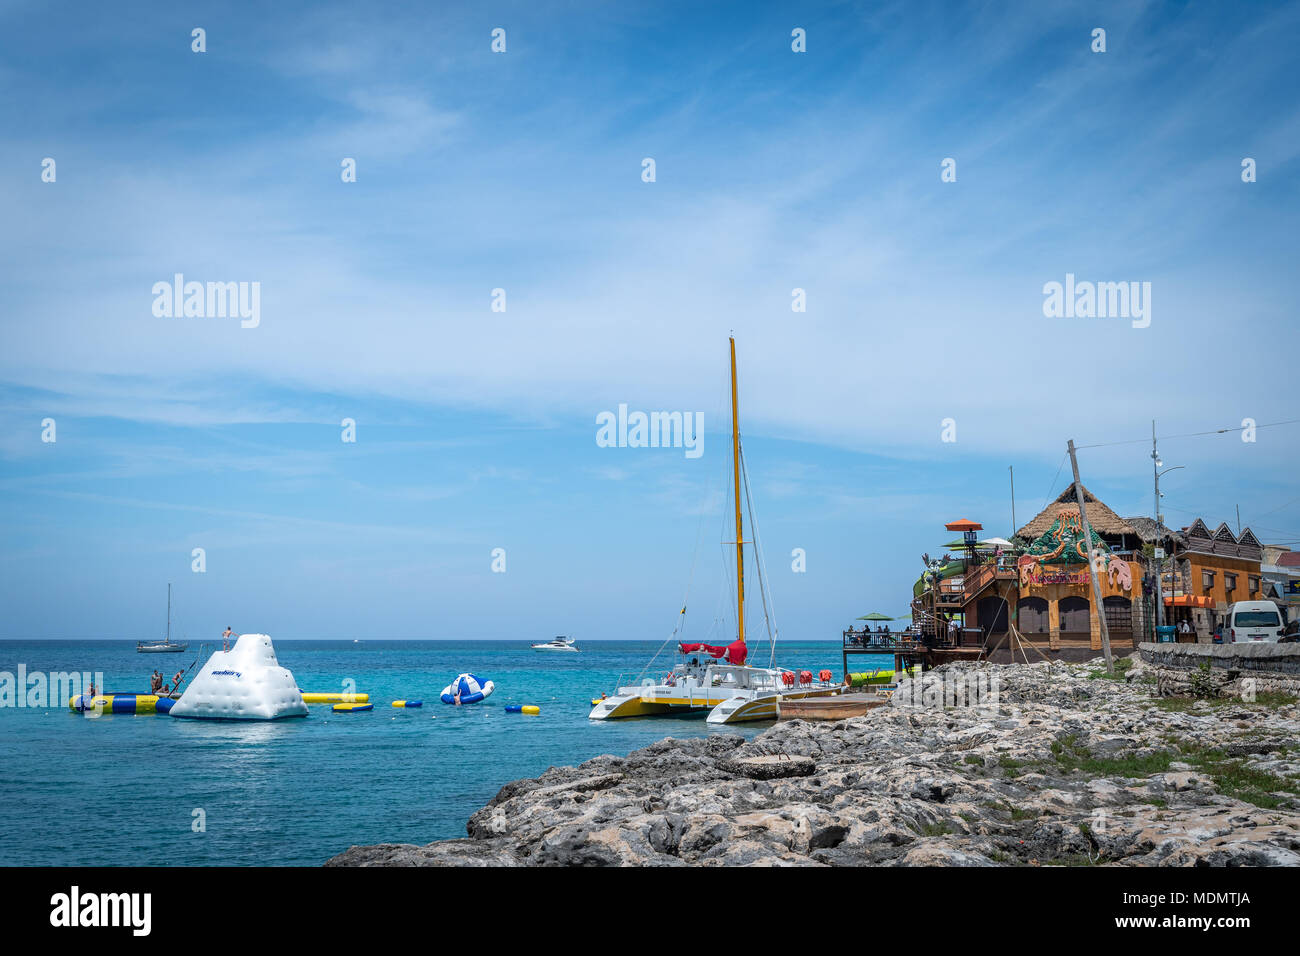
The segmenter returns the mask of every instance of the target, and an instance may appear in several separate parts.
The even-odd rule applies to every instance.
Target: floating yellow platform
[[[364,693],[323,692],[302,692],[303,703],[314,704],[359,703],[369,702],[369,695]]]

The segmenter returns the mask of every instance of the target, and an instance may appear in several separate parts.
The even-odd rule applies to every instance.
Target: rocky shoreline
[[[729,733],[688,740],[666,739],[622,757],[607,755],[508,784],[467,822],[467,838],[416,845],[353,846],[326,866],[747,865],[1300,865],[1300,711],[1292,695],[1261,692],[1254,701],[1169,695],[1154,671],[1135,657],[1118,680],[1105,677],[1100,663],[1014,665],[952,664],[938,669],[865,716],[832,723],[780,722],[750,742]]]

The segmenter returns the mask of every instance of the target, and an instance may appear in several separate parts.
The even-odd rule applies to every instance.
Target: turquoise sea
[[[182,720],[160,715],[104,715],[93,720],[69,711],[64,699],[43,708],[0,706],[0,865],[317,865],[350,845],[389,842],[422,843],[465,835],[466,820],[507,782],[606,753],[622,754],[666,736],[689,737],[715,733],[701,717],[589,722],[590,698],[636,676],[659,648],[659,643],[582,641],[580,654],[535,652],[524,642],[440,641],[276,642],[277,655],[305,691],[337,691],[349,680],[376,705],[372,712],[336,715],[328,706],[312,706],[310,717],[266,723]],[[131,642],[89,641],[0,641],[0,672],[102,671],[109,692],[145,692],[154,666],[170,675],[196,658],[197,642],[184,654],[139,655]],[[788,643],[778,647],[778,664],[840,673],[839,642]],[[463,670],[494,680],[497,692],[484,703],[455,709],[438,701],[438,691]],[[540,717],[504,713],[507,703],[538,704]],[[400,698],[423,698],[423,709],[402,710],[389,705]],[[887,658],[857,658],[854,668],[892,666]],[[725,730],[752,736],[769,725],[751,724]],[[767,645],[756,645],[754,663],[766,663]],[[662,675],[672,655],[666,649],[655,670]],[[201,810],[206,830],[194,832],[195,811]]]

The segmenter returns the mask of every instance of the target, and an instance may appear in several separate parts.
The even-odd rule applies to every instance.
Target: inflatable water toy
[[[392,707],[411,708],[417,708],[422,707],[422,700],[396,700],[392,702]]]
[[[271,720],[286,717],[308,715],[308,708],[291,672],[279,664],[270,637],[262,634],[245,634],[240,636],[231,650],[214,652],[170,711],[172,717],[206,719]]]
[[[303,702],[308,704],[359,703],[369,702],[369,696],[365,693],[327,692],[301,692]]]
[[[78,695],[69,699],[69,708],[77,712],[94,711],[102,713],[129,714],[149,714],[157,712],[166,713],[174,702],[169,698],[163,698],[149,694],[114,693],[96,695],[92,698],[88,695]],[[165,701],[165,706],[158,705]]]
[[[522,713],[522,705],[515,704],[511,705],[505,705],[505,713]]]
[[[895,679],[895,670],[883,670],[857,673],[849,673],[847,682],[854,687],[894,683]]]
[[[521,709],[521,713],[529,715],[536,715],[540,714],[540,708],[535,705],[524,705]]]
[[[456,702],[455,695],[458,690],[461,704],[479,703],[494,692],[494,683],[490,680],[485,680],[475,675],[463,673],[444,689],[439,696],[443,703],[452,704]]]
[[[338,703],[332,705],[332,710],[336,712],[360,712],[373,710],[373,704],[368,703],[350,702]]]
[[[154,706],[157,713],[169,714],[176,702],[174,698],[160,697]]]

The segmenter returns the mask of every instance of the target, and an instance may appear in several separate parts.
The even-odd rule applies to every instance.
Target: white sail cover
[[[240,636],[231,651],[215,651],[170,711],[172,717],[222,719],[269,720],[292,716],[307,716],[308,710],[291,672],[279,664],[270,637],[262,634],[245,634]]]

